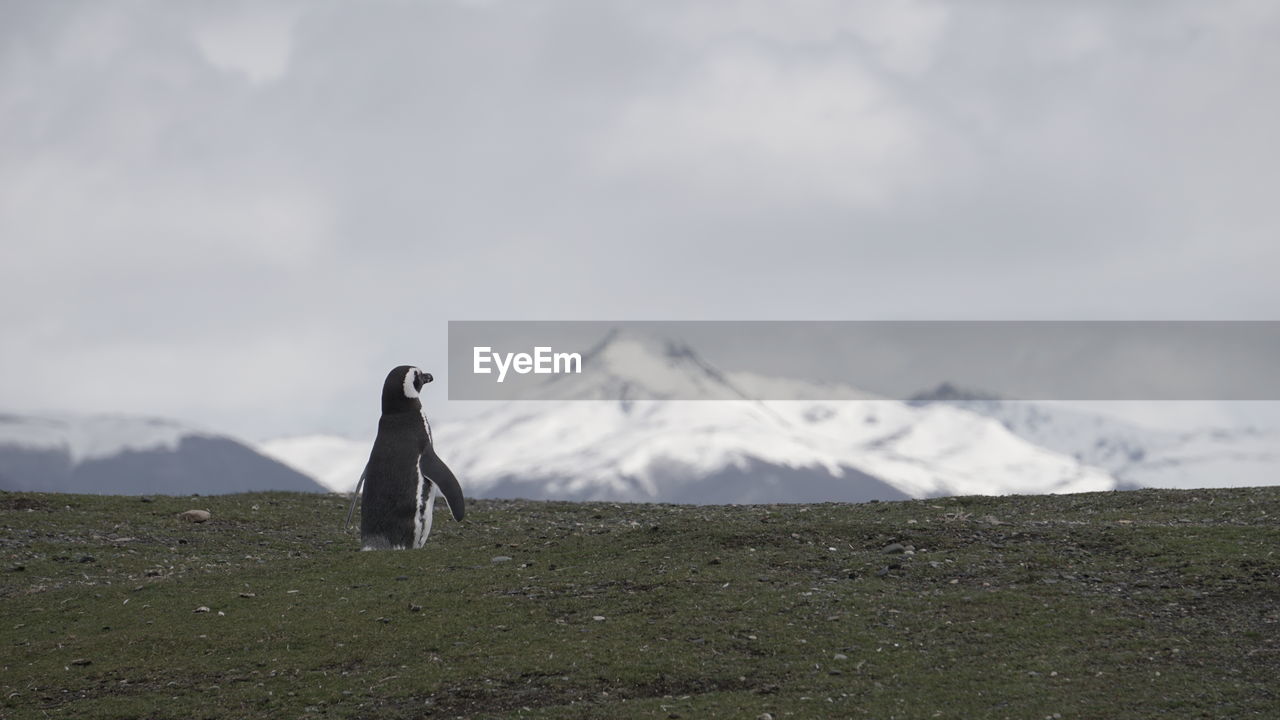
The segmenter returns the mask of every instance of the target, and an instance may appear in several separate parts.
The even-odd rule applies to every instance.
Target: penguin
[[[436,496],[443,496],[454,519],[461,522],[465,513],[463,493],[455,475],[435,453],[430,428],[423,414],[419,393],[426,384],[433,381],[432,375],[412,366],[402,365],[391,370],[384,382],[381,400],[382,412],[369,460],[359,480],[347,518],[348,526],[357,500],[362,501],[361,522],[361,540],[363,550],[422,548],[431,530],[434,504]]]

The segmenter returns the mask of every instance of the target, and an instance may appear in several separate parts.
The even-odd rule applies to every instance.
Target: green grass
[[[1280,488],[1203,491],[1144,491],[1063,496],[946,499],[861,505],[689,506],[473,501],[464,524],[440,516],[424,551],[359,552],[355,534],[340,532],[345,498],[288,494],[139,498],[0,493],[0,716],[86,718],[345,717],[725,718],[971,718],[1280,717]],[[197,526],[175,516],[193,507],[212,511],[213,520]],[[914,556],[884,554],[893,541],[916,546]]]

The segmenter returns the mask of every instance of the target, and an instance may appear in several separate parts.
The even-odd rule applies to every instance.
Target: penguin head
[[[402,365],[391,370],[384,382],[382,397],[382,408],[384,413],[401,412],[416,409],[421,410],[419,394],[423,386],[433,381],[433,376],[412,366]]]

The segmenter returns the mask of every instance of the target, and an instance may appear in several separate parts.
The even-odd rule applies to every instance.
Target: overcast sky
[[[394,364],[415,363],[442,376],[449,319],[1280,319],[1280,201],[1280,4],[1272,2],[725,2],[51,2],[0,0],[0,409],[112,412],[170,415],[247,438],[324,431],[365,434],[376,419],[380,379]]]

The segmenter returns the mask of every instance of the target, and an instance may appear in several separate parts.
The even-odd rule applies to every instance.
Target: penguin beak
[[[433,376],[429,373],[422,373],[422,381],[424,385],[433,382]]]

